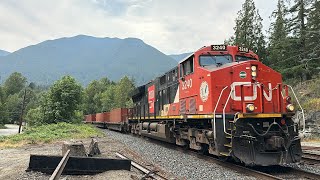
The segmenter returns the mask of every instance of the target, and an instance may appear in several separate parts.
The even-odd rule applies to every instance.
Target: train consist
[[[251,166],[258,165],[264,166],[294,163],[300,161],[302,153],[299,135],[299,125],[292,120],[295,113],[295,107],[289,95],[290,86],[283,84],[281,74],[260,62],[258,56],[247,48],[237,46],[217,45],[203,47],[179,62],[178,66],[159,77],[142,86],[138,87],[132,97],[135,107],[130,109],[115,109],[110,112],[86,116],[84,121],[102,123],[111,129],[137,134],[187,147],[196,150],[209,153],[226,159],[230,158],[234,160]]]

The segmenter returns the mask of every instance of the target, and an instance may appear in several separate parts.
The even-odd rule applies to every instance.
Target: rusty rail
[[[59,180],[60,177],[63,171],[65,166],[67,163],[70,156],[70,148],[65,154],[58,165],[53,173],[49,179],[50,180]]]
[[[302,156],[302,160],[305,161],[310,164],[310,163],[313,164],[320,164],[320,154],[312,153],[313,152],[308,152],[304,151]]]
[[[142,172],[147,176],[144,177],[149,177],[153,179],[160,180],[166,180],[168,179],[160,175],[155,172],[150,170],[143,166],[131,160],[131,165],[135,168]],[[116,156],[120,157],[122,159],[128,159],[127,157],[119,153],[116,153]]]

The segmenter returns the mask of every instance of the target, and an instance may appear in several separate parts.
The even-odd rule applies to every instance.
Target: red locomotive
[[[300,161],[302,153],[297,123],[292,120],[295,109],[290,99],[288,86],[283,84],[281,74],[261,63],[258,56],[246,48],[237,46],[217,45],[203,47],[179,62],[178,66],[150,82],[138,88],[132,97],[135,107],[130,109],[124,130],[137,134],[173,143],[222,157],[230,158],[248,165],[261,165],[265,166],[292,163]]]

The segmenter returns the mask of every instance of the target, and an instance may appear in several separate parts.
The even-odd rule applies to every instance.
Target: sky
[[[135,37],[167,54],[175,54],[194,51],[205,45],[216,44],[221,44],[234,33],[233,29],[238,12],[245,0],[0,0],[0,49],[12,52],[24,47],[36,44],[46,40],[55,39],[63,37],[70,37],[82,34],[98,37],[116,37],[120,38]],[[270,16],[272,12],[276,7],[277,0],[254,0],[260,14],[263,19],[264,31],[268,29],[270,22]]]

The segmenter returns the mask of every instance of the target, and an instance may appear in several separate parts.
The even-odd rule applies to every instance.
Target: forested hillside
[[[158,50],[146,44],[141,39],[131,38],[122,39],[116,38],[99,38],[88,36],[80,35],[74,37],[51,40],[21,49],[6,56],[0,58],[0,75],[3,80],[14,72],[20,72],[31,81],[44,85],[49,85],[64,75],[71,75],[83,84],[87,84],[91,81],[103,77],[107,77],[112,80],[116,81],[126,75],[135,79],[138,84],[146,82],[176,65],[175,61]]]
[[[226,40],[226,43],[240,45],[248,47],[256,52],[261,58],[264,63],[282,73],[284,80],[292,84],[312,79],[319,74],[320,70],[320,2],[316,0],[289,0],[291,1],[278,0],[277,8],[271,13],[272,22],[267,33],[267,37],[263,34],[262,19],[258,10],[255,6],[254,0],[246,0],[238,14],[236,21],[236,26],[234,27],[235,35]]]

